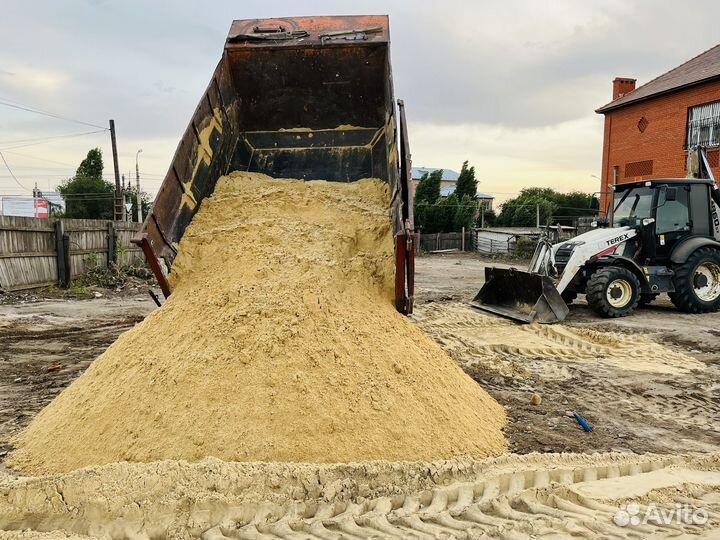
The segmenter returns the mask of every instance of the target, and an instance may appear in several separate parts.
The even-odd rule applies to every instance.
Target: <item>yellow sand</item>
[[[349,184],[276,180],[258,174],[236,173],[221,179],[213,196],[205,202],[182,239],[171,277],[174,292],[164,306],[117,340],[83,375],[44,409],[18,438],[8,465],[26,473],[52,473],[119,461],[146,462],[165,459],[199,460],[209,455],[230,461],[347,462],[370,460],[432,460],[466,454],[479,457],[501,454],[505,445],[501,430],[505,422],[504,410],[456,366],[436,344],[393,308],[393,242],[386,184],[371,179]]]

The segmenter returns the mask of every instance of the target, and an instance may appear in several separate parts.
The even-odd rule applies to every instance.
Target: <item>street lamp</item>
[[[142,208],[140,188],[139,160],[138,162],[139,154],[144,150],[138,149],[136,153],[136,202],[137,208],[136,213],[138,222],[142,224]]]

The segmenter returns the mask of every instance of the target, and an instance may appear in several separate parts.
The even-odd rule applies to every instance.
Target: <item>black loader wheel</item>
[[[561,293],[561,296],[563,300],[568,306],[572,304],[576,299],[578,295],[579,294],[575,291],[570,291],[566,290]]]
[[[656,300],[659,295],[659,293],[641,293],[639,300],[639,306],[646,306],[650,304]]]
[[[586,297],[589,305],[596,313],[603,317],[622,317],[630,314],[637,307],[640,296],[640,283],[637,277],[628,269],[617,266],[609,266],[595,271],[588,281]]]
[[[670,297],[674,305],[681,311],[689,313],[708,313],[720,310],[720,250],[712,248],[700,248],[693,253],[685,263],[676,267],[673,280],[675,289],[675,293],[670,293]]]

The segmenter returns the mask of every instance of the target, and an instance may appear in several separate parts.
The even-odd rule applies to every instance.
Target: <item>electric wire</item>
[[[95,124],[86,122],[79,120],[39,110],[29,106],[13,103],[3,99],[0,99],[0,105],[41,115],[57,119],[97,128],[108,131],[109,128]]]
[[[29,188],[25,187],[17,178],[14,174],[6,160],[4,155],[3,154],[1,150],[0,152],[0,157],[2,160],[6,168],[15,182],[23,189],[25,190],[29,190]]]
[[[86,132],[71,134],[47,137],[39,139],[35,142],[13,145],[2,148],[0,150],[9,150],[18,148],[22,148],[35,145],[44,144],[53,140],[61,139],[65,139],[78,137],[90,135],[99,133],[103,133],[108,130],[98,130]]]

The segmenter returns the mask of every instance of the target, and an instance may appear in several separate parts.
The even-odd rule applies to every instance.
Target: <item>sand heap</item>
[[[388,185],[372,179],[349,184],[276,180],[258,174],[236,173],[221,179],[213,196],[206,200],[181,241],[171,276],[173,293],[165,305],[118,339],[84,374],[45,408],[19,437],[9,465],[26,473],[51,473],[118,461],[147,462],[165,459],[199,460],[208,455],[231,461],[344,462],[372,460],[430,460],[466,454],[478,457],[500,454],[504,449],[504,410],[456,366],[432,340],[395,311],[393,304],[393,229],[388,214]]]

